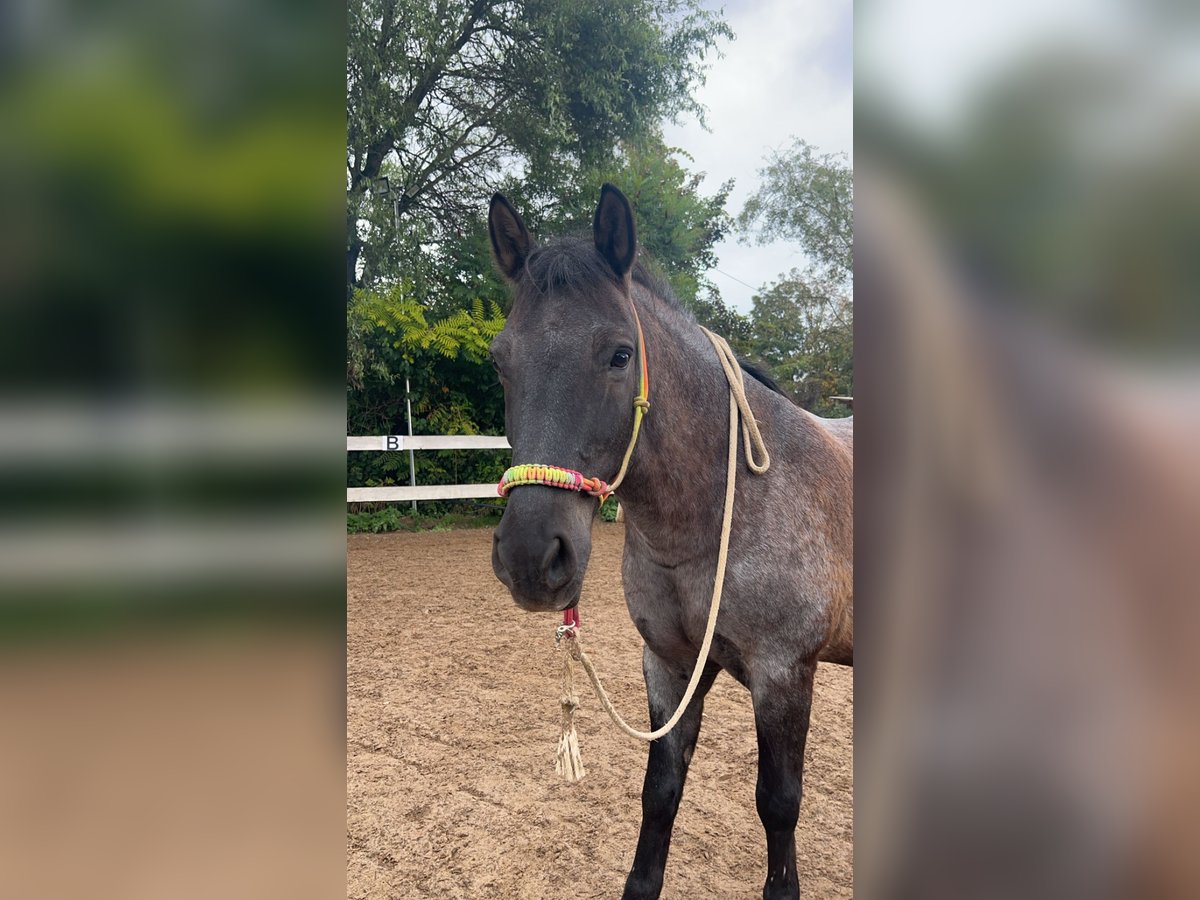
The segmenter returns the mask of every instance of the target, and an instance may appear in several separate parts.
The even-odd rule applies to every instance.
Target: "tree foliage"
[[[802,139],[795,138],[787,150],[773,152],[759,173],[763,183],[747,201],[738,219],[739,228],[762,244],[782,239],[799,244],[823,278],[841,281],[851,279],[853,270],[853,173],[842,154],[818,154],[814,147]]]
[[[698,0],[484,0],[350,0],[347,77],[347,281],[365,286],[393,276],[407,250],[463,233],[490,191],[507,174],[540,184],[562,183],[564,173],[605,162],[618,141],[651,133],[666,118],[702,113],[691,92],[703,81],[705,56],[730,32],[717,13],[704,9]]]
[[[348,434],[397,434],[406,431],[404,386],[409,383],[416,434],[503,434],[503,395],[487,359],[491,341],[504,325],[504,315],[498,304],[478,298],[463,307],[447,311],[435,309],[420,300],[406,281],[378,291],[356,290],[348,309]],[[419,483],[477,483],[497,480],[507,464],[502,452],[448,451],[415,455]],[[350,484],[373,486],[408,482],[408,457],[406,453],[350,454],[348,477]]]
[[[847,408],[830,397],[853,394],[853,344],[852,307],[849,295],[830,284],[822,284],[795,270],[754,296],[751,318],[752,353],[768,365],[784,389],[804,408],[821,415],[844,416]]]
[[[772,153],[760,174],[763,180],[740,214],[737,222],[744,235],[763,243],[781,239],[796,243],[811,260],[805,271],[795,269],[754,296],[750,324],[749,352],[767,363],[793,398],[808,410],[827,415],[842,415],[846,409],[828,398],[839,395],[853,395],[853,174],[843,156],[819,153],[807,142],[795,138],[787,151]]]
[[[488,360],[490,343],[503,328],[505,317],[498,303],[476,297],[469,306],[432,320],[428,308],[414,297],[407,281],[382,291],[356,290],[347,316],[348,328],[347,382],[354,387],[361,387],[368,371],[389,384],[399,374],[393,366],[398,358],[404,371],[410,371],[422,351],[431,351],[448,359],[463,358],[476,364]]]
[[[703,173],[689,172],[683,164],[692,160],[683,149],[668,146],[657,133],[639,141],[622,142],[612,164],[586,170],[578,182],[562,192],[559,200],[544,220],[546,229],[553,233],[590,231],[592,212],[602,184],[610,181],[625,193],[634,209],[638,232],[640,262],[668,282],[677,298],[701,323],[736,341],[746,337],[748,321],[723,301],[718,288],[705,275],[717,262],[715,247],[732,227],[732,219],[724,209],[734,182],[726,181],[710,196],[702,192]]]

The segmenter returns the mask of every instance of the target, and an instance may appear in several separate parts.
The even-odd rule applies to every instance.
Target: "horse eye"
[[[610,365],[615,368],[625,368],[628,364],[631,358],[631,353],[627,350],[622,349],[617,351],[612,358]]]

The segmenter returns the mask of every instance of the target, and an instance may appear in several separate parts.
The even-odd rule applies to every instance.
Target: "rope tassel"
[[[587,773],[583,767],[574,719],[579,703],[574,690],[572,660],[570,651],[563,648],[563,656],[562,692],[560,698],[562,709],[561,734],[556,757],[555,771],[569,783],[578,783]],[[567,634],[567,640],[574,642],[573,636]]]

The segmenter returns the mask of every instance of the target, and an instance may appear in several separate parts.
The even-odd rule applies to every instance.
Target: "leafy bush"
[[[603,522],[615,522],[619,503],[616,497],[609,497],[602,505],[600,509],[600,517]]]
[[[457,528],[489,528],[498,524],[502,510],[498,508],[470,511],[444,512],[420,509],[414,514],[409,506],[385,506],[378,509],[347,513],[347,533],[381,533],[396,532],[445,531]]]

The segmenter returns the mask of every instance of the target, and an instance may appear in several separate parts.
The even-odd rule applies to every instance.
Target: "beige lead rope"
[[[559,648],[565,648],[560,639],[566,636],[562,696],[562,728],[555,768],[568,782],[577,782],[586,774],[582,765],[573,718],[579,704],[574,694],[571,660],[579,662],[587,675],[602,705],[617,726],[630,737],[651,742],[668,734],[683,716],[697,688],[707,662],[719,612],[727,560],[736,482],[739,411],[747,464],[753,473],[761,474],[769,470],[770,458],[745,395],[743,373],[732,350],[724,339],[702,328],[716,350],[730,387],[728,455],[722,526],[712,600],[705,633],[692,675],[680,704],[666,723],[654,731],[644,732],[631,727],[615,709],[596,672],[593,664],[580,645],[574,629],[559,629]]]

